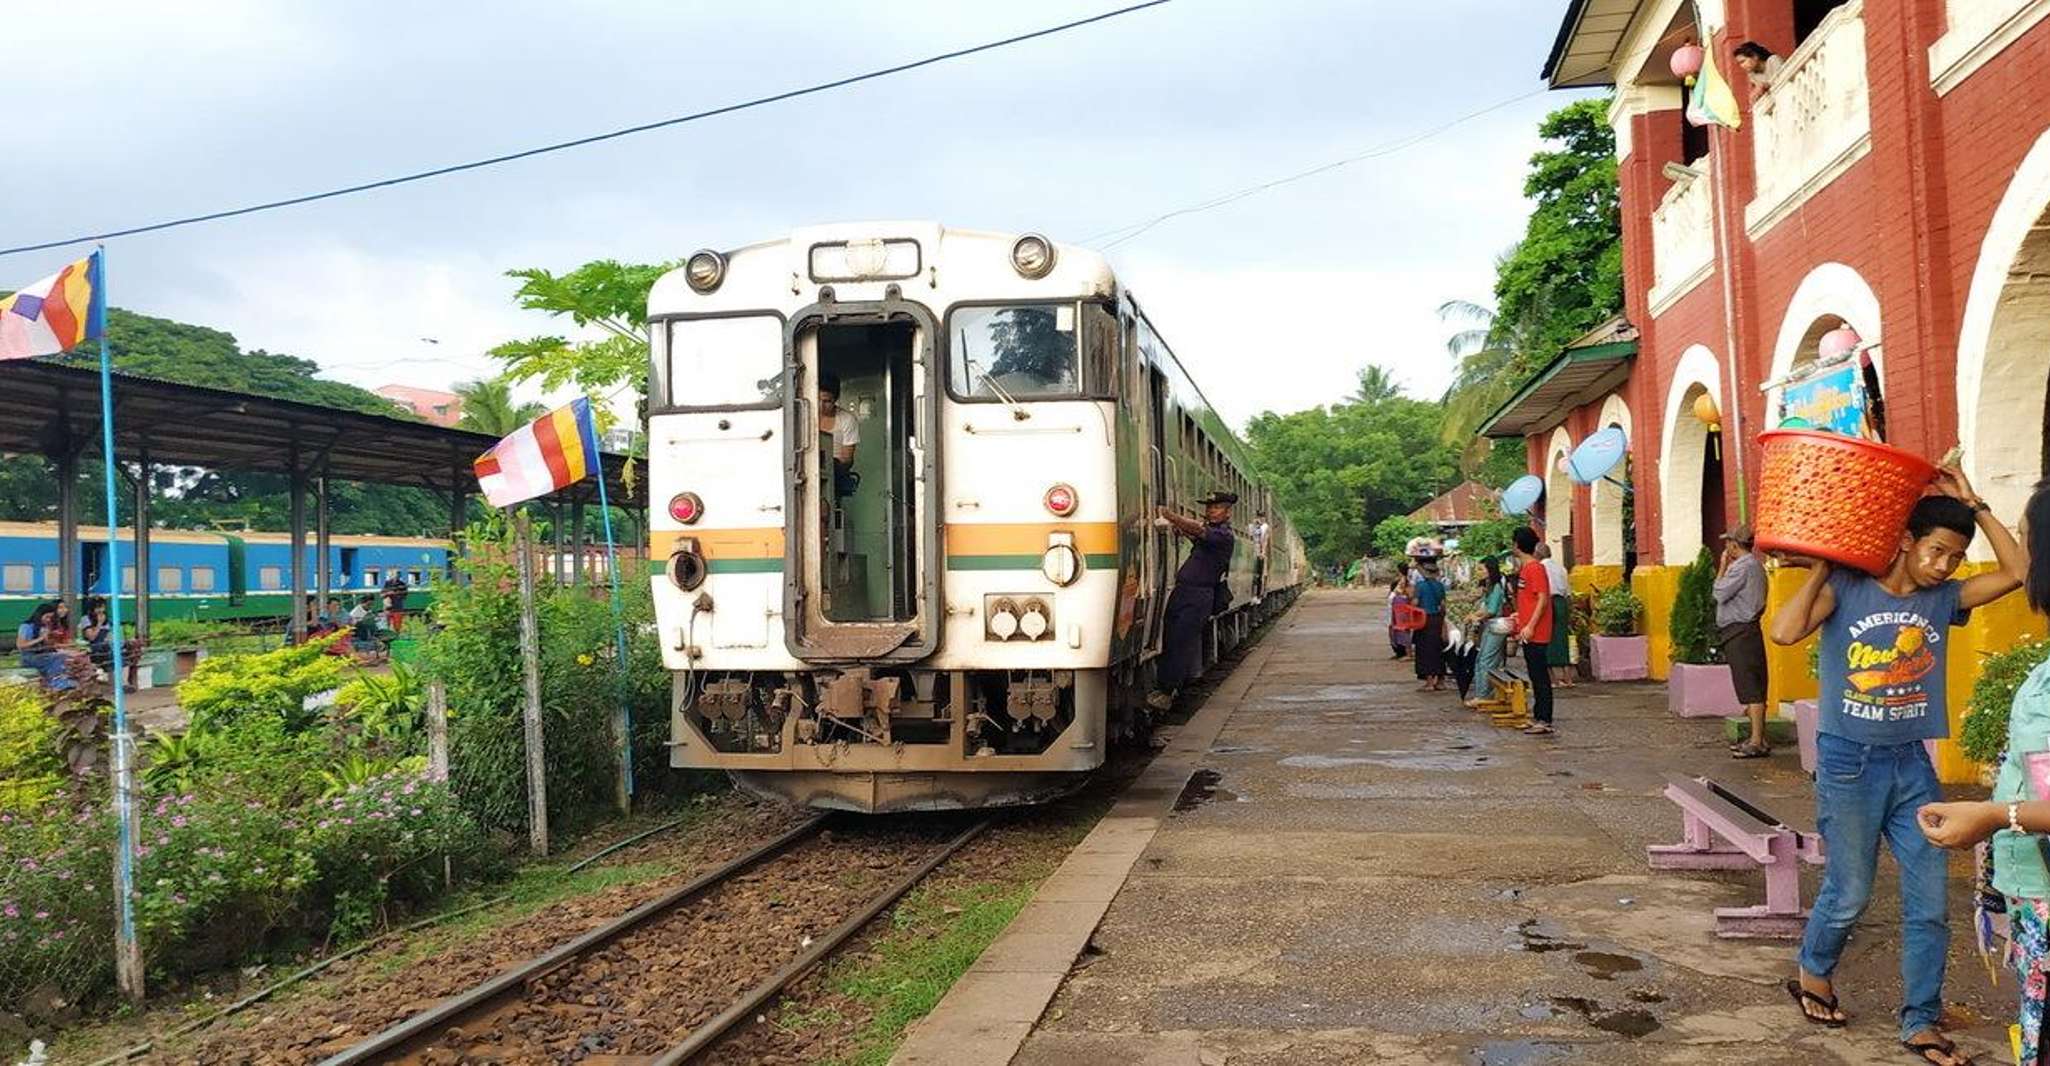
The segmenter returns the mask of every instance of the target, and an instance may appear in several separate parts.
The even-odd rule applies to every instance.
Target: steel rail
[[[985,818],[952,839],[943,849],[876,897],[860,912],[830,931],[780,971],[761,982],[719,1015],[689,1033],[683,1041],[650,1062],[650,1066],[680,1066],[724,1036],[736,1023],[748,1018],[782,990],[850,938],[993,823]]]
[[[320,1062],[319,1066],[352,1066],[414,1043],[442,1027],[521,986],[606,945],[646,922],[698,897],[736,875],[782,853],[816,832],[828,818],[820,814],[749,852],[707,872],[675,890],[654,899],[601,926],[444,1001]]]

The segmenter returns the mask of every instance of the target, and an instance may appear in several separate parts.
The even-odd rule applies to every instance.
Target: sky
[[[1109,250],[1113,263],[1208,396],[1232,422],[1342,399],[1365,364],[1386,366],[1414,396],[1438,396],[1451,376],[1441,302],[1490,299],[1494,260],[1516,241],[1528,211],[1520,188],[1540,117],[1575,97],[1543,91],[1538,75],[1565,0],[1178,0],[1166,5],[1041,40],[807,98],[425,183],[110,242],[107,280],[114,305],[229,331],[245,347],[309,357],[340,381],[442,387],[497,371],[484,350],[507,339],[564,331],[565,325],[513,306],[510,268],[568,269],[595,258],[653,262],[770,239],[799,225],[872,218],[929,218],[967,228],[1042,232],[1072,242],[1410,137],[1501,101],[1522,98],[1416,145],[1157,226]],[[1118,0],[797,2],[340,2],[72,0],[65,18],[19,20],[0,35],[0,79],[14,103],[0,169],[0,247],[57,239],[331,188],[682,114],[1020,33],[1119,6]],[[0,289],[34,281],[87,248],[0,255]]]

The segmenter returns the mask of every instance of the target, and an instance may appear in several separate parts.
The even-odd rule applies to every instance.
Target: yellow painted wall
[[[1644,606],[1644,622],[1649,648],[1649,672],[1654,680],[1667,680],[1671,673],[1672,642],[1670,635],[1670,621],[1682,568],[1641,566],[1634,570],[1632,577],[1633,590]]]
[[[1812,637],[1793,647],[1784,647],[1767,639],[1768,691],[1768,708],[1776,710],[1785,702],[1814,698],[1817,692],[1817,682],[1810,672],[1808,653],[1818,638]],[[1768,599],[1764,619],[1768,627],[1773,616],[1800,588],[1808,573],[1803,568],[1768,568]]]
[[[1971,690],[1979,675],[1984,658],[2046,633],[2045,619],[2031,611],[2024,596],[2018,591],[1990,605],[1973,611],[1969,625],[1950,630],[1946,667],[1947,697],[1952,739],[1938,744],[1937,767],[1940,778],[1947,783],[1973,783],[1979,780],[1980,766],[1964,757],[1955,739],[1959,735]],[[1977,563],[1961,568],[1959,578],[1993,569],[1992,563]]]

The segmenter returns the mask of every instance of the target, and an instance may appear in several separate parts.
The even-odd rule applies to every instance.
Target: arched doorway
[[[1881,337],[1882,321],[1878,297],[1857,271],[1845,264],[1832,262],[1818,265],[1802,278],[1783,316],[1767,381],[1778,382],[1816,362],[1822,336],[1841,326],[1849,326],[1868,348],[1862,355],[1866,365],[1862,378],[1869,401],[1868,418],[1883,437],[1883,357],[1877,346]],[[1775,385],[1766,397],[1766,426],[1777,426],[1784,389]]]
[[[1629,520],[1631,508],[1629,499],[1631,463],[1627,451],[1625,461],[1607,477],[1591,484],[1591,537],[1589,561],[1595,565],[1629,567],[1635,554],[1634,534]],[[1599,419],[1600,428],[1618,428],[1634,441],[1630,410],[1621,395],[1611,395],[1604,402]]]
[[[1727,529],[1724,502],[1723,449],[1719,429],[1701,421],[1696,412],[1697,401],[1706,394],[1720,411],[1723,407],[1717,358],[1704,346],[1689,347],[1676,365],[1667,396],[1659,471],[1661,554],[1666,566],[1689,564],[1704,545],[1712,543]]]
[[[1958,409],[1966,472],[1997,514],[2019,515],[2033,484],[2050,471],[2050,346],[2050,133],[2045,134],[2022,161],[1990,223],[1967,296],[1958,353]],[[1990,557],[1981,537],[1974,547],[1975,557]]]
[[[1545,537],[1556,558],[1569,569],[1575,564],[1572,557],[1573,537],[1574,485],[1565,468],[1565,460],[1571,451],[1574,443],[1564,427],[1556,428],[1547,446],[1545,469],[1546,484],[1545,501]]]

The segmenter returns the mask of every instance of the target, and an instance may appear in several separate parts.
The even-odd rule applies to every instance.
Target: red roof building
[[[415,415],[428,422],[443,427],[452,427],[460,420],[462,412],[462,398],[452,393],[397,384],[389,384],[372,390],[377,394],[411,410]]]
[[[1494,494],[1479,482],[1467,481],[1437,497],[1411,513],[1408,518],[1438,526],[1442,530],[1458,529],[1484,521],[1495,514]]]

